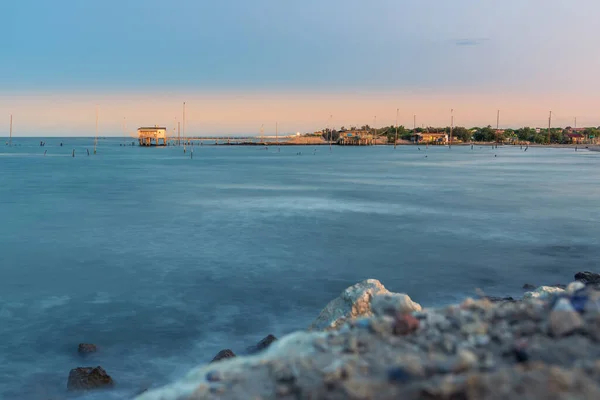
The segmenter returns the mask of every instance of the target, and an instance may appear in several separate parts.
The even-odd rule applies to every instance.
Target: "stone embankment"
[[[525,294],[522,300],[495,298],[468,299],[460,304],[437,309],[424,309],[404,294],[389,293],[377,280],[368,280],[348,288],[336,299],[329,303],[307,331],[294,333],[276,341],[265,337],[266,349],[254,348],[255,355],[237,357],[230,351],[220,352],[219,360],[195,369],[179,382],[142,394],[136,400],[249,399],[525,399],[600,399],[600,274],[578,273],[575,281],[564,288],[540,287]]]

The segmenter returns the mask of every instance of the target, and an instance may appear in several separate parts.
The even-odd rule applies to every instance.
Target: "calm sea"
[[[92,139],[48,139],[42,148],[38,139],[19,139],[13,147],[0,146],[0,399],[41,400],[64,397],[69,369],[80,366],[102,365],[118,383],[117,392],[82,396],[86,399],[123,399],[147,387],[161,385],[182,376],[193,366],[210,361],[220,349],[230,348],[239,353],[271,332],[277,336],[307,327],[325,305],[349,285],[367,278],[377,278],[391,291],[404,292],[425,306],[443,305],[474,294],[477,287],[491,295],[521,295],[523,283],[542,284],[567,283],[579,270],[597,270],[600,251],[600,153],[563,149],[521,148],[418,147],[333,147],[287,147],[275,148],[194,146],[193,160],[181,147],[149,148],[122,146],[124,139],[101,139],[97,155],[86,156],[93,148]],[[97,343],[100,352],[84,360],[77,355],[79,342]]]

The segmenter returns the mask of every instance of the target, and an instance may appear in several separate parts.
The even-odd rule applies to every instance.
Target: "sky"
[[[142,125],[166,125],[171,130],[182,117],[182,104],[185,100],[188,134],[257,133],[263,123],[266,131],[274,129],[276,120],[285,132],[308,132],[331,126],[372,124],[393,125],[399,108],[399,123],[412,127],[415,114],[418,125],[449,125],[451,108],[458,126],[495,125],[497,110],[501,110],[501,126],[547,126],[549,110],[553,110],[553,126],[572,125],[575,116],[579,125],[600,126],[600,35],[596,27],[600,4],[597,0],[369,0],[119,0],[20,0],[0,3],[0,12],[4,17],[0,30],[0,117],[6,118],[5,128],[0,119],[0,137],[8,128],[9,114],[13,114],[15,135],[93,135],[96,107],[99,111],[101,132],[105,136],[122,135],[125,120],[127,133]]]

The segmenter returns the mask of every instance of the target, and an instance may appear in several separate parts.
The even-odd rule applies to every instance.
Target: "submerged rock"
[[[82,391],[105,388],[109,388],[114,386],[114,383],[110,375],[109,376],[102,367],[98,366],[99,367],[79,367],[71,370],[68,378],[67,389],[70,391]]]
[[[95,344],[81,343],[78,346],[78,353],[82,355],[91,354],[89,353],[94,353],[97,351],[97,347]]]
[[[232,358],[236,357],[235,353],[231,350],[229,349],[226,349],[222,350],[213,358],[211,362],[215,362],[219,361],[223,359]]]
[[[337,328],[349,319],[353,319],[364,316],[372,316],[373,312],[371,304],[373,298],[379,295],[388,296],[377,300],[377,306],[378,312],[384,313],[384,310],[389,306],[393,308],[398,306],[402,308],[407,312],[421,310],[421,306],[413,302],[406,294],[397,294],[389,292],[378,280],[373,279],[369,279],[354,285],[344,290],[339,297],[333,300],[325,307],[317,318],[308,329],[313,330],[322,330],[332,328]]]
[[[547,286],[542,286],[532,291],[524,293],[524,299],[545,299],[554,295],[561,294],[565,292],[565,290],[557,287]]]

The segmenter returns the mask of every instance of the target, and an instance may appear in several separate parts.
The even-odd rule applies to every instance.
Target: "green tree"
[[[454,137],[464,142],[467,142],[471,140],[471,133],[464,127],[455,127],[452,132]]]

